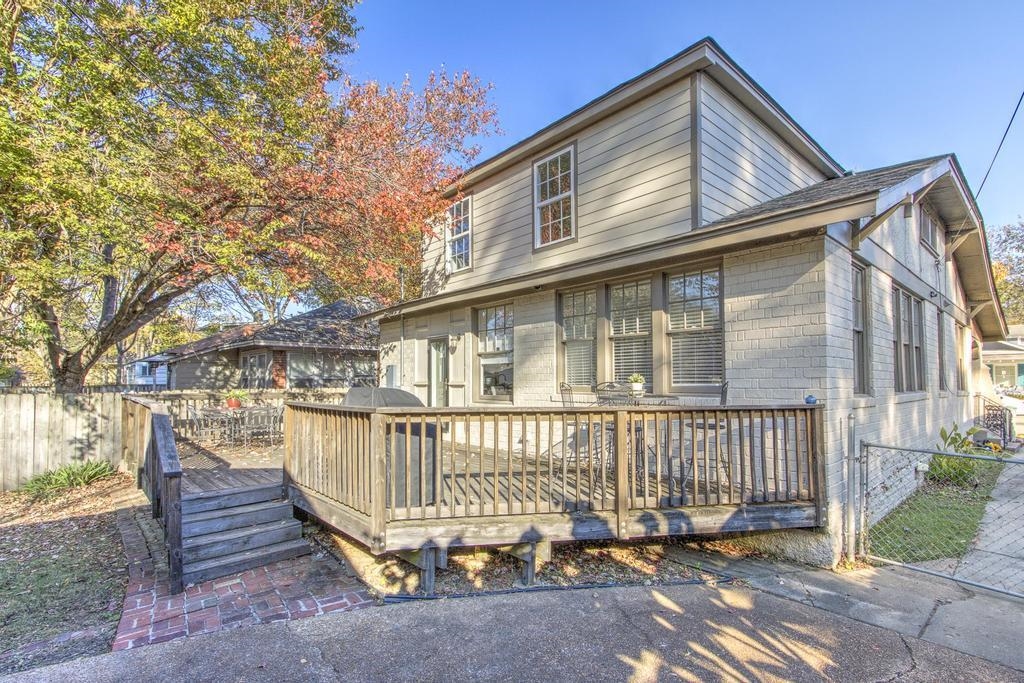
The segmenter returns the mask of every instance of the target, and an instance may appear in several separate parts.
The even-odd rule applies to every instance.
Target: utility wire
[[[1024,100],[1024,90],[1021,95],[1012,114],[1000,141],[978,190],[975,194],[975,199],[979,196],[984,186],[998,156],[1002,148],[1006,138],[1013,124],[1015,118]]]

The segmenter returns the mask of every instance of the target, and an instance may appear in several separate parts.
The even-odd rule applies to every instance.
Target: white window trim
[[[575,145],[569,145],[533,163],[531,176],[534,214],[533,218],[534,238],[534,248],[538,249],[573,240],[576,236],[576,168]],[[538,167],[554,158],[562,155],[568,152],[570,156],[570,189],[568,193],[564,193],[548,199],[541,204],[538,193]],[[571,205],[570,226],[570,236],[544,243],[540,242],[540,234],[541,230],[540,219],[541,209],[546,206],[569,196]]]
[[[937,255],[941,245],[940,236],[944,231],[944,226],[928,208],[922,202],[917,205],[918,214],[917,219],[918,235],[920,243],[928,249],[932,253]],[[924,226],[926,218],[931,223],[931,234],[935,244],[930,243],[926,238]]]
[[[474,230],[473,217],[473,206],[472,195],[468,195],[462,199],[453,203],[446,212],[445,221],[445,262],[449,273],[456,273],[471,270],[473,266],[473,234]],[[460,268],[455,268],[451,250],[451,245],[453,241],[452,228],[451,209],[458,204],[466,202],[466,216],[469,226],[466,235],[468,244],[467,249],[467,264]]]

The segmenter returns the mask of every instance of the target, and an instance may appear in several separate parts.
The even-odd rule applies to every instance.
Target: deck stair
[[[285,499],[280,483],[207,491],[183,495],[181,505],[183,582],[187,585],[224,576],[281,560],[308,554],[310,550],[308,543],[303,539],[301,522],[294,518],[292,504]]]

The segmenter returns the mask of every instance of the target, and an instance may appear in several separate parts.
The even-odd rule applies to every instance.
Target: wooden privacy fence
[[[288,404],[285,415],[285,476],[296,504],[380,552],[458,545],[483,545],[579,539],[628,538],[819,526],[823,524],[822,409],[808,406],[713,409],[664,408],[620,409],[597,407],[574,409],[366,409],[308,404]]]
[[[121,413],[124,394],[111,392],[86,394],[23,393],[0,394],[0,490],[15,490],[33,476],[69,463],[90,460],[106,461],[117,467],[121,466]],[[194,423],[189,419],[189,409],[223,405],[225,391],[195,392],[172,391],[146,394],[148,398],[158,400],[165,406],[172,426],[178,436],[189,438],[197,436]],[[280,406],[289,400],[314,400],[326,403],[342,402],[347,389],[314,389],[293,391],[275,390],[253,390],[250,401],[254,404]]]
[[[138,473],[139,483],[151,502],[153,517],[161,520],[168,557],[169,576],[172,594],[181,593],[183,576],[181,482],[182,470],[176,447],[174,433],[166,406],[159,402],[139,397],[126,396],[122,403],[123,461]]]
[[[20,393],[0,395],[0,490],[15,490],[33,476],[69,463],[90,460],[104,460],[115,466],[121,465],[121,395],[114,393],[90,394],[60,394]]]

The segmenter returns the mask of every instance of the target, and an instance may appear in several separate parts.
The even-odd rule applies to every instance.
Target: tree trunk
[[[53,378],[54,382],[54,390],[58,393],[81,393],[84,387],[87,371],[80,363],[71,363],[58,369]]]

